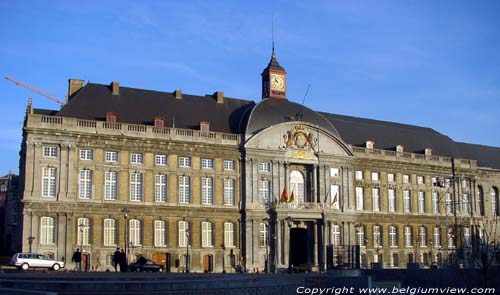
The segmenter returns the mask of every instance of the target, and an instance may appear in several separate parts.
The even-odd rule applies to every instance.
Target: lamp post
[[[126,207],[120,210],[123,214],[124,212],[125,226],[125,230],[124,235],[125,239],[124,243],[125,259],[125,265],[128,265],[128,254],[129,256],[127,245],[128,247],[128,212],[130,212],[130,210]]]
[[[85,224],[83,222],[77,226],[79,227],[81,233],[80,240],[80,248],[81,258],[79,264],[80,262],[80,271],[82,271],[83,252],[83,248],[84,232]]]
[[[225,250],[226,248],[224,242],[221,246],[222,250],[222,269],[224,270],[221,272],[225,274],[226,273],[225,266]]]
[[[31,247],[33,244],[33,242],[36,238],[33,236],[29,236],[28,239],[28,243],[30,247],[30,254],[31,252]]]
[[[186,271],[184,272],[188,273],[190,272],[189,269],[189,241],[190,233],[189,229],[186,229],[185,233],[186,235]]]

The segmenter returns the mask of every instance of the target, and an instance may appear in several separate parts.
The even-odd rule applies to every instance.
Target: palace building
[[[369,267],[402,268],[414,263],[427,267],[459,263],[468,266],[477,265],[480,256],[496,241],[496,225],[499,212],[500,148],[456,142],[433,129],[396,123],[319,112],[288,100],[286,73],[273,52],[270,62],[262,73],[262,99],[257,102],[227,97],[220,91],[204,96],[184,94],[179,90],[164,92],[123,87],[117,82],[105,85],[69,79],[68,102],[59,110],[34,109],[29,102],[25,119],[21,156],[20,182],[23,207],[23,250],[44,253],[69,261],[75,248],[83,248],[85,268],[110,269],[112,254],[117,247],[125,249],[130,260],[139,254],[165,265],[168,271],[214,272],[299,270],[320,271],[338,268],[364,268]]]

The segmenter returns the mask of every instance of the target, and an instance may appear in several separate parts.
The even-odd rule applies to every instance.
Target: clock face
[[[271,77],[271,88],[275,90],[284,91],[285,87],[285,81],[283,76],[279,75],[272,74]]]

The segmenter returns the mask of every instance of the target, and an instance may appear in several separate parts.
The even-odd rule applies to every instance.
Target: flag
[[[286,186],[283,191],[280,199],[280,203],[283,203],[288,202],[288,194],[286,188]]]
[[[339,209],[338,198],[338,192],[339,191],[335,192],[335,194],[333,198],[332,205],[334,209]]]
[[[294,191],[292,191],[290,198],[288,201],[288,203],[290,203],[294,202]]]

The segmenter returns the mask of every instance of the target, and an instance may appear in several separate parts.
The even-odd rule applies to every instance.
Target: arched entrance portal
[[[308,263],[307,230],[306,228],[290,228],[290,264],[296,267]]]

